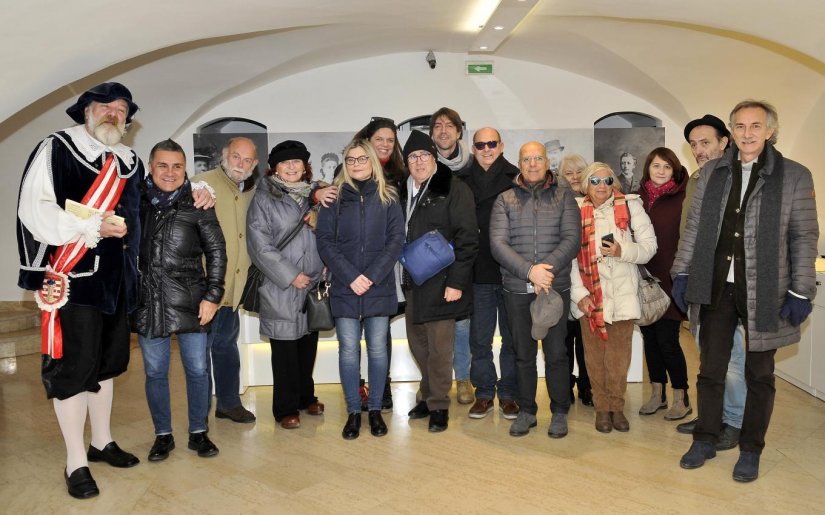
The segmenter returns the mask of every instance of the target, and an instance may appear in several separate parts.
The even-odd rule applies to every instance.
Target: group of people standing
[[[701,169],[691,177],[672,150],[658,147],[648,154],[638,192],[622,191],[620,179],[608,165],[573,155],[562,156],[556,173],[549,170],[547,148],[536,141],[521,145],[517,164],[506,161],[500,133],[490,126],[475,131],[470,148],[462,141],[463,122],[456,111],[442,107],[430,117],[430,134],[412,130],[402,150],[393,120],[376,117],[352,138],[331,184],[314,180],[309,151],[300,141],[280,141],[269,153],[267,174],[256,182],[257,148],[243,136],[227,141],[219,168],[187,179],[184,150],[171,139],[156,144],[149,155],[149,174],[133,151],[119,142],[138,108],[126,86],[106,82],[84,93],[66,112],[79,125],[50,135],[33,152],[22,179],[18,217],[21,286],[34,291],[44,314],[43,381],[56,413],[67,448],[66,483],[70,495],[82,499],[99,494],[87,462],[100,460],[116,467],[134,467],[140,460],[114,443],[109,427],[114,377],[127,370],[129,331],[137,332],[145,366],[147,398],[156,434],[147,459],[161,462],[174,448],[168,379],[171,334],[176,335],[186,376],[190,448],[203,458],[219,453],[207,434],[213,375],[217,417],[247,424],[256,420],[239,399],[238,307],[250,264],[260,271],[260,333],[270,341],[273,378],[272,414],[283,429],[299,429],[301,411],[314,417],[325,413],[312,380],[319,333],[310,331],[303,307],[308,293],[322,280],[331,280],[330,304],[339,343],[339,370],[348,412],[341,434],[348,441],[360,436],[362,411],[367,411],[370,433],[379,438],[389,431],[381,413],[392,409],[389,374],[392,346],[390,318],[404,313],[409,347],[423,377],[410,419],[428,418],[430,433],[447,430],[453,376],[457,381],[457,401],[470,405],[468,417],[482,420],[495,409],[495,396],[513,437],[526,436],[538,421],[536,356],[541,341],[551,415],[548,436],[566,437],[574,383],[582,404],[594,407],[597,432],[630,430],[624,407],[633,329],[640,316],[638,265],[645,264],[674,302],[660,320],[641,329],[652,393],[638,413],[649,416],[665,408],[667,420],[681,420],[693,412],[679,331],[688,311],[699,342],[698,418],[676,428],[694,435],[694,443],[681,460],[682,468],[698,468],[718,450],[741,446],[733,479],[755,480],[773,401],[773,356],[777,347],[796,342],[815,293],[813,267],[818,231],[811,173],[775,150],[778,116],[766,102],[746,101],[732,109],[729,127],[711,114],[688,123],[684,134]],[[422,282],[416,282],[398,262],[404,246],[432,231],[437,231],[453,246],[454,262]],[[366,339],[368,395],[360,376],[361,336]],[[92,444],[84,450],[83,432],[87,411],[92,423]],[[494,363],[493,342],[496,326],[501,336],[498,374]],[[670,405],[665,394],[668,377],[673,388]]]

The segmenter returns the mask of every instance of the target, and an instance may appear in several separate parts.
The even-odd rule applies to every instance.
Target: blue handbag
[[[456,261],[452,245],[436,230],[431,230],[412,242],[405,244],[399,260],[415,283],[419,286]]]

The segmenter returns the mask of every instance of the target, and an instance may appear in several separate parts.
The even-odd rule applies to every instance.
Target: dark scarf
[[[760,170],[752,170],[764,182],[758,191],[756,187],[747,200],[749,205],[757,192],[762,191],[756,228],[759,242],[756,248],[756,268],[757,272],[756,293],[755,329],[761,332],[774,332],[778,330],[778,312],[779,238],[784,172],[784,158],[769,142],[759,158],[759,163],[764,163]],[[691,303],[709,305],[711,301],[715,253],[704,249],[716,249],[718,237],[732,237],[732,235],[719,235],[720,220],[730,189],[726,187],[732,180],[733,159],[738,159],[738,150],[734,144],[713,170],[705,188],[689,274],[686,299]]]
[[[187,176],[181,186],[172,192],[166,192],[159,189],[153,181],[151,174],[148,174],[146,178],[146,196],[150,204],[158,210],[165,210],[172,206],[178,199],[183,191],[190,189],[190,183]]]
[[[659,186],[655,184],[650,180],[646,181],[643,185],[646,191],[648,198],[648,209],[650,209],[653,205],[661,196],[675,189],[677,185],[672,177],[669,181]]]

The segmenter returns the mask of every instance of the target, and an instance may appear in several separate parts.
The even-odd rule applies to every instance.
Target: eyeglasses
[[[355,157],[347,157],[346,156],[345,161],[347,165],[353,165],[357,162],[359,164],[366,164],[369,160],[369,156],[365,155],[361,156]]]
[[[614,177],[610,176],[606,177],[600,177],[590,176],[589,181],[590,185],[594,186],[598,186],[599,184],[603,183],[607,186],[612,186],[614,183]]]
[[[381,121],[390,123],[394,126],[396,125],[393,119],[387,118],[386,117],[372,116],[370,122],[381,122]]]
[[[527,156],[523,158],[522,157],[521,162],[524,164],[528,164],[534,161],[537,163],[541,163],[545,161],[545,157],[541,156]]]
[[[482,150],[486,147],[484,146],[491,148],[489,149],[494,149],[498,147],[499,141],[489,141],[485,142],[477,142],[473,143],[473,146],[478,150]]]
[[[423,152],[417,155],[411,154],[408,157],[408,162],[413,163],[419,161],[425,162],[433,156],[428,152]]]

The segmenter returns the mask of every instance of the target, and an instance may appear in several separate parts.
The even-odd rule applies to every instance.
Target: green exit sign
[[[466,66],[465,70],[467,75],[493,75],[493,62],[466,62]]]

